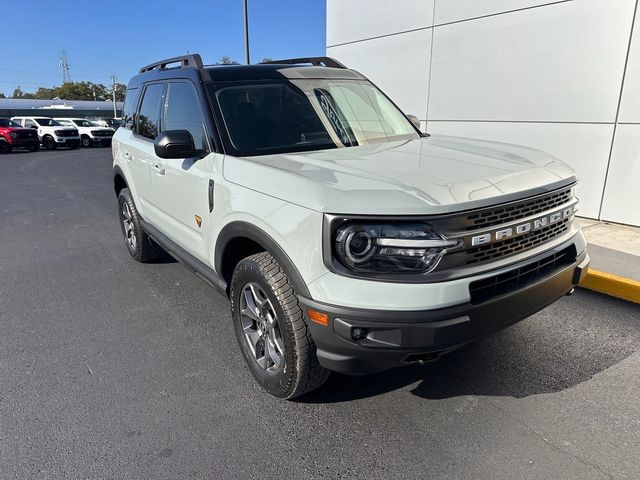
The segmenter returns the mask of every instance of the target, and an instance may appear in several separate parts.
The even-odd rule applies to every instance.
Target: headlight
[[[349,222],[338,227],[335,231],[333,240],[335,257],[344,266],[356,272],[369,273],[427,273],[433,270],[448,250],[461,246],[461,240],[447,240],[430,225],[425,223],[394,222],[390,223],[359,223]]]

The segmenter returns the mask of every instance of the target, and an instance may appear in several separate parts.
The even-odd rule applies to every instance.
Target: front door
[[[204,224],[209,218],[209,185],[215,154],[211,153],[202,158],[164,159],[154,156],[150,168],[151,197],[155,212],[162,217],[162,225],[157,225],[163,232],[194,256],[206,262],[208,257],[202,234],[203,229],[208,226]],[[199,99],[198,92],[190,81],[173,81],[168,83],[164,104],[162,131],[171,130],[188,130],[193,137],[196,149],[211,152],[205,131],[202,107],[204,99]]]

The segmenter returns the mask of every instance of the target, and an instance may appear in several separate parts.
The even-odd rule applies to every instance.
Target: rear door
[[[134,117],[132,129],[124,131],[125,137],[122,142],[122,156],[126,163],[134,184],[138,209],[145,220],[153,221],[154,214],[153,209],[149,208],[151,194],[149,174],[150,166],[155,156],[153,142],[160,129],[160,116],[164,99],[165,83],[150,83],[141,89],[141,100],[137,101],[138,108]]]
[[[162,159],[154,155],[154,159],[150,166],[150,179],[154,214],[159,222],[157,227],[190,253],[203,261],[207,261],[207,253],[204,245],[202,232],[209,217],[209,183],[215,154],[209,154],[202,158]],[[193,83],[187,80],[168,82],[165,98],[162,125],[162,131],[171,130],[188,130],[193,137],[196,149],[212,152],[205,126],[203,107],[206,99],[201,98]]]

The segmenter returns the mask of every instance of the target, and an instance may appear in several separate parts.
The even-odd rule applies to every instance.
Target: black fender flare
[[[245,237],[259,244],[274,257],[283,269],[297,294],[310,298],[311,297],[306,284],[295,265],[286,253],[271,236],[255,225],[242,221],[234,221],[224,226],[217,238],[214,255],[214,263],[216,272],[222,272],[222,263],[224,252],[231,241],[237,237]]]
[[[116,176],[120,176],[124,181],[127,186],[128,189],[129,187],[129,183],[124,173],[121,168],[117,165],[116,164],[113,168],[113,173],[114,189],[115,187],[115,180]]]

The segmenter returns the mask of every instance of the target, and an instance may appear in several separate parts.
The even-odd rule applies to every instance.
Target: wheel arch
[[[296,292],[310,299],[310,295],[307,286],[297,268],[281,246],[268,234],[255,225],[242,221],[235,221],[226,225],[221,231],[216,242],[214,258],[215,271],[219,273],[229,285],[236,265],[241,259],[261,251],[268,251],[281,266]]]
[[[113,176],[114,190],[117,198],[122,189],[129,188],[124,174],[119,166],[115,166],[113,170]]]

